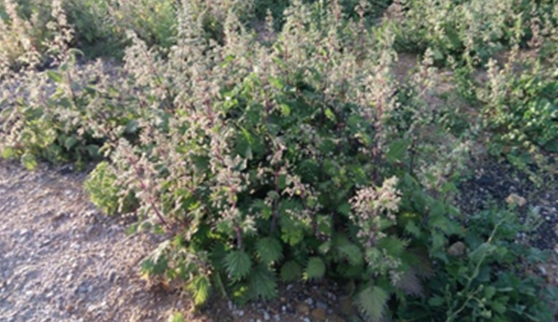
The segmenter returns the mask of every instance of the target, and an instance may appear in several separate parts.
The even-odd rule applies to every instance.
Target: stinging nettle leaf
[[[283,264],[280,274],[282,280],[286,282],[293,282],[298,280],[302,275],[302,269],[300,265],[294,261],[288,261]]]
[[[307,280],[311,280],[318,279],[322,278],[325,274],[326,270],[326,267],[324,261],[319,257],[311,257],[308,261],[304,274],[304,279]]]
[[[258,255],[262,262],[266,264],[270,264],[279,261],[282,257],[282,247],[280,242],[273,238],[269,237],[265,237],[258,241],[256,245],[256,250]]]
[[[277,295],[277,286],[276,277],[274,273],[270,271],[266,268],[260,266],[251,273],[249,279],[250,290],[252,293],[252,298],[271,299],[275,298]]]
[[[369,286],[357,295],[356,303],[359,308],[364,315],[374,322],[381,321],[385,314],[386,306],[389,296],[387,292],[381,288],[377,286]]]
[[[192,293],[195,305],[200,305],[205,303],[209,297],[211,285],[210,281],[208,276],[202,275],[203,276],[198,276],[194,278],[192,282],[187,287]]]
[[[224,261],[225,268],[232,280],[237,281],[245,277],[249,274],[251,267],[252,263],[249,255],[243,251],[239,250],[230,252],[225,258]]]

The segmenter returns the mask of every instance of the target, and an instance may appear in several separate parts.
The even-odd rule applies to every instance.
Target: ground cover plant
[[[330,279],[354,286],[349,290],[364,319],[374,321],[551,321],[556,292],[539,278],[527,275],[525,267],[546,261],[548,253],[515,241],[517,232],[532,232],[535,227],[516,216],[517,204],[472,214],[461,213],[455,203],[460,181],[467,176],[479,143],[513,160],[524,154],[523,165],[553,168],[557,143],[556,65],[547,55],[556,45],[555,21],[558,16],[558,6],[550,2],[488,1],[488,10],[482,10],[479,1],[459,2],[289,1],[281,14],[263,2],[145,2],[136,7],[121,7],[107,16],[109,2],[76,1],[39,2],[48,9],[48,34],[37,34],[41,23],[10,1],[5,1],[1,40],[8,45],[1,51],[0,152],[4,158],[18,159],[31,170],[40,161],[73,162],[80,168],[94,167],[84,185],[93,202],[108,215],[133,213],[137,220],[130,230],[165,235],[165,240],[141,265],[141,272],[150,278],[174,282],[192,294],[194,305],[202,306],[212,296],[224,296],[243,304],[251,300],[276,298],[278,283]],[[108,74],[102,61],[83,65],[88,45],[116,40],[123,50],[121,63]],[[480,106],[470,117],[438,93],[442,69],[449,69],[457,93],[451,97]],[[418,53],[418,65],[405,77],[397,76],[398,50]],[[247,22],[265,9],[265,29],[276,40],[260,42]],[[533,55],[516,59],[522,46],[534,50]],[[508,49],[512,56],[505,61],[497,60],[496,53]],[[371,13],[389,5],[381,20]],[[476,80],[479,69],[487,71],[487,80]],[[19,6],[36,8],[36,2],[22,2]],[[101,20],[104,29],[92,28]]]

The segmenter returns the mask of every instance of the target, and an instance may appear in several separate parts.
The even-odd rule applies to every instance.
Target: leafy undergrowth
[[[39,161],[74,162],[81,167],[100,160],[84,185],[93,202],[109,215],[132,213],[139,219],[130,230],[164,235],[166,239],[140,266],[146,276],[180,283],[199,307],[214,294],[228,297],[241,304],[252,300],[277,298],[277,283],[329,279],[356,285],[352,295],[361,312],[360,318],[373,321],[551,321],[557,292],[536,276],[526,275],[524,267],[547,261],[548,253],[515,241],[516,233],[535,229],[517,218],[514,207],[461,215],[455,204],[459,183],[467,176],[476,144],[486,144],[490,152],[511,159],[536,180],[547,182],[532,167],[553,169],[557,142],[556,61],[547,57],[557,43],[556,23],[558,6],[510,1],[488,1],[488,10],[481,10],[481,1],[394,2],[380,21],[374,19],[369,2],[361,1],[350,11],[347,3],[291,1],[277,23],[271,10],[266,20],[268,32],[277,40],[263,44],[245,27],[250,7],[224,1],[212,8],[189,2],[153,8],[111,21],[107,28],[127,29],[122,71],[115,77],[102,72],[101,65],[79,65],[80,51],[71,48],[85,39],[89,42],[124,37],[122,32],[107,36],[95,28],[90,36],[80,31],[93,25],[79,19],[93,19],[105,2],[78,2],[83,11],[64,11],[62,1],[47,3],[52,10],[46,41],[35,47],[39,21],[21,19],[11,1],[5,1],[7,16],[0,30],[11,30],[8,49],[0,52],[2,63],[0,154],[5,158],[19,159],[31,170]],[[418,51],[421,60],[406,79],[395,77],[399,49]],[[450,69],[456,92],[448,99],[431,100],[441,82],[439,69]],[[454,100],[478,106],[474,117],[462,115]],[[494,55],[506,47],[512,54],[503,62]],[[520,55],[522,45],[533,49],[536,54],[524,57]],[[487,80],[476,80],[479,68],[487,70]],[[23,26],[28,30],[19,38],[12,32]],[[43,71],[46,56],[52,68]]]

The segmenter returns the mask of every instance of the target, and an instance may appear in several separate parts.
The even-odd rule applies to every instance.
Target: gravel
[[[100,215],[88,201],[80,187],[85,174],[60,175],[56,170],[46,168],[33,172],[29,172],[14,164],[0,160],[0,321],[16,322],[21,321],[154,321],[166,319],[169,310],[181,310],[181,306],[174,305],[178,297],[150,293],[145,290],[145,283],[138,278],[136,263],[153,247],[153,243],[139,236],[125,236],[124,231],[125,227],[113,219]],[[91,224],[89,218],[95,218],[95,223]]]

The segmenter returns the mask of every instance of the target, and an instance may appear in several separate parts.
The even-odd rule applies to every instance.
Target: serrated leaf
[[[91,144],[92,145],[87,145],[87,150],[90,156],[94,158],[99,157],[101,156],[99,150],[99,146]]]
[[[396,238],[398,237],[388,236],[390,237],[383,238],[378,241],[376,246],[380,249],[384,249],[389,256],[391,256],[396,257],[401,255],[401,254],[407,246],[409,242]]]
[[[385,314],[386,305],[388,300],[389,296],[387,292],[381,288],[377,286],[369,286],[359,293],[355,301],[362,313],[364,315],[368,318],[373,321],[381,321]]]
[[[326,267],[324,261],[319,257],[311,257],[308,261],[304,274],[304,279],[307,280],[311,280],[318,279],[322,278],[325,274],[326,270]]]
[[[73,135],[71,135],[65,140],[64,145],[67,150],[69,150],[77,144],[78,142],[77,138]]]
[[[256,251],[258,255],[262,262],[269,265],[282,259],[282,247],[281,243],[274,238],[266,237],[259,240],[256,245]]]
[[[394,286],[402,290],[409,295],[423,295],[423,289],[417,274],[414,269],[410,269],[406,270],[394,284]]]
[[[362,265],[363,261],[363,256],[361,251],[359,247],[354,244],[350,243],[343,245],[337,247],[337,249],[348,262],[353,266],[358,266]]]
[[[211,285],[210,281],[208,276],[202,275],[203,276],[198,276],[193,279],[189,284],[187,288],[193,295],[194,303],[197,306],[205,303],[209,297]]]
[[[420,229],[414,221],[410,221],[406,224],[405,228],[405,232],[417,238],[420,237],[421,233]]]
[[[405,155],[407,148],[407,144],[406,140],[402,139],[400,140],[396,140],[392,142],[389,146],[388,152],[386,154],[386,159],[391,162],[401,161],[405,156]]]
[[[329,240],[323,243],[318,247],[318,251],[322,254],[324,255],[330,251],[331,247],[331,240]]]
[[[239,250],[230,252],[225,258],[224,261],[225,269],[230,277],[233,281],[237,281],[245,277],[249,274],[251,267],[252,263],[251,262],[250,256],[243,251]]]
[[[277,295],[277,284],[275,274],[264,267],[259,267],[249,276],[249,286],[252,298],[261,299],[274,299]]]
[[[299,264],[294,261],[288,261],[283,264],[280,274],[282,280],[286,282],[290,282],[297,281],[302,275],[302,268]]]

